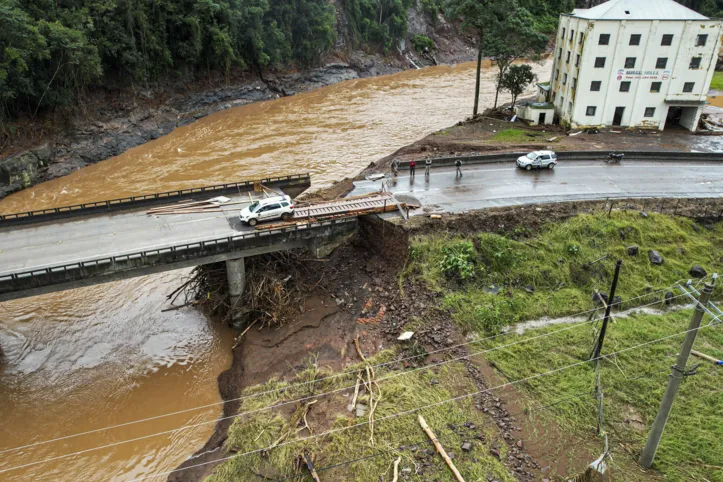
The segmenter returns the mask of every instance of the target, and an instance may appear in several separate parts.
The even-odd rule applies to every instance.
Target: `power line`
[[[307,385],[320,383],[329,380],[357,373],[358,369],[354,369],[338,373],[314,380],[299,383],[252,394],[236,398],[195,407],[118,424],[64,436],[6,449],[0,450],[0,454],[29,448],[100,432],[132,425],[208,408],[233,402],[245,400],[280,392]],[[511,330],[507,332],[481,338],[424,353],[374,365],[373,368],[377,368],[392,365],[474,344],[513,334],[515,333]],[[668,290],[671,287],[667,287],[623,301],[627,303]],[[596,308],[569,315],[569,317],[577,317],[594,312],[600,308]],[[645,307],[659,302],[649,304],[631,308],[627,311]],[[221,421],[226,418],[221,418],[216,420],[200,423],[205,424]],[[198,425],[194,425],[175,430],[191,428]],[[157,434],[162,435],[171,431]],[[132,439],[131,441],[136,441],[141,439]],[[684,295],[680,295],[673,298],[677,298]],[[600,321],[596,319],[591,321]]]
[[[375,423],[390,419],[413,414],[425,409],[464,399],[473,396],[514,385],[560,372],[598,360],[606,359],[628,351],[634,350],[688,333],[693,330],[687,330],[619,350],[609,354],[571,364],[541,373],[489,388],[447,399],[375,419]],[[236,457],[246,456],[297,443],[315,439],[367,425],[369,420],[345,427],[329,430],[325,432],[300,439],[283,442],[272,447],[257,449],[211,461],[201,463],[134,479],[129,482],[138,482],[152,478],[162,476],[181,471],[229,460]],[[714,325],[706,325],[695,329],[700,330]]]
[[[365,456],[326,466],[314,469],[318,472],[329,470],[343,466],[374,458],[389,453],[400,452],[398,447],[393,449],[381,449],[375,454]],[[561,399],[549,404],[536,407],[528,410],[532,411],[539,411],[546,410],[561,404],[590,395],[588,391],[567,397]],[[626,384],[644,378],[650,378],[668,371],[668,367],[664,368],[651,374],[647,374],[626,380]],[[274,480],[276,482],[283,482],[289,480],[293,480],[305,476],[305,474],[297,474]],[[437,440],[448,440],[453,436],[459,436],[459,434],[453,432],[446,435],[437,436]],[[522,415],[526,413],[526,408],[517,412],[507,413],[506,417]],[[415,441],[411,441],[413,445],[421,444],[429,440],[427,436]],[[490,425],[494,420],[483,421],[483,426]]]
[[[178,428],[160,432],[99,446],[24,464],[7,469],[0,469],[0,473],[63,459],[86,453],[113,447],[186,430],[197,427],[232,419],[281,407],[287,405],[301,402],[348,390],[355,389],[355,384],[320,393],[282,402],[252,410],[211,420],[188,425]],[[544,338],[562,332],[588,325],[600,320],[595,319],[531,337],[511,343],[483,350],[410,370],[397,372],[377,380],[379,382],[422,371],[457,361],[521,344],[537,339]],[[656,301],[647,305],[641,305],[630,310],[639,309],[660,302]],[[682,294],[672,298],[686,296]]]

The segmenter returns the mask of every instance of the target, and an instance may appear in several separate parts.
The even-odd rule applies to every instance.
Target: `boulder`
[[[470,452],[472,449],[472,444],[469,442],[464,442],[461,446],[461,450],[465,452]]]
[[[635,256],[638,254],[639,248],[637,245],[633,245],[626,248],[627,255],[631,256]]]
[[[674,297],[673,293],[669,291],[665,293],[664,297],[664,301],[666,305],[670,305],[671,304]]]
[[[664,260],[662,256],[662,255],[655,250],[651,249],[648,252],[648,256],[651,263],[656,265],[660,265],[663,264]]]
[[[707,272],[702,267],[698,265],[694,265],[689,271],[689,273],[692,277],[697,278],[703,278],[707,276]]]

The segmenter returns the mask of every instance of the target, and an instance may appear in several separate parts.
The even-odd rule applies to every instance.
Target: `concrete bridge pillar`
[[[228,260],[226,262],[226,268],[229,287],[229,300],[234,312],[232,315],[232,322],[235,318],[235,313],[240,307],[240,299],[244,289],[246,276],[244,259],[242,256],[241,258]]]

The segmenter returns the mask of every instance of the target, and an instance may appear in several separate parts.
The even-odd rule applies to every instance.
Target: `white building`
[[[598,126],[615,126],[660,129],[678,124],[690,130],[696,129],[714,71],[721,40],[721,21],[709,19],[671,0],[611,0],[592,8],[575,10],[570,14],[561,15],[556,41],[549,99],[553,104],[561,122],[575,128]]]

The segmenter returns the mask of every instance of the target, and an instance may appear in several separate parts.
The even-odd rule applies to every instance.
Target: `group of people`
[[[462,159],[456,159],[454,163],[456,170],[456,177],[462,177],[463,175],[461,168],[462,164]],[[392,163],[392,173],[394,178],[398,177],[399,165],[399,159],[394,159]],[[410,177],[415,177],[416,167],[416,160],[410,160],[409,165]],[[425,161],[425,176],[428,177],[430,176],[430,171],[432,164],[432,159],[428,158]]]

